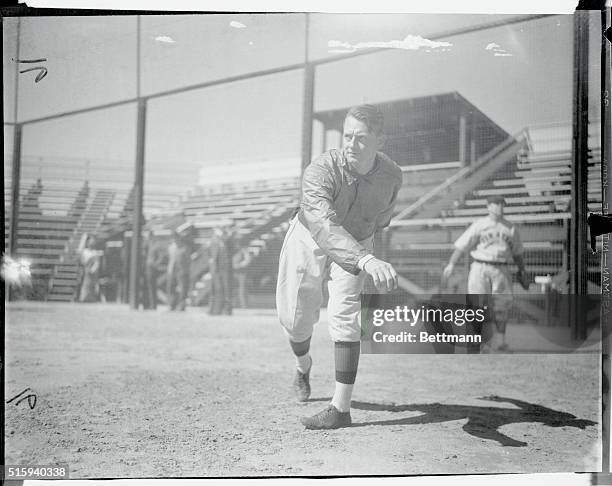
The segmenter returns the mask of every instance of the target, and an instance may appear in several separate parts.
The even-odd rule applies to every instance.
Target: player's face
[[[342,145],[342,149],[345,157],[351,166],[359,173],[364,174],[368,172],[372,169],[377,151],[380,149],[382,137],[370,132],[366,124],[352,117],[347,117],[344,123]]]
[[[487,206],[488,211],[490,216],[494,218],[494,219],[498,219],[502,217],[503,215],[503,204],[501,203],[489,203]]]

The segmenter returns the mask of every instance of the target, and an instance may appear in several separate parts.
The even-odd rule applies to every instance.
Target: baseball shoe
[[[346,427],[350,427],[352,422],[350,412],[341,413],[334,405],[330,404],[327,408],[311,417],[305,417],[300,420],[306,429],[316,430],[325,429],[334,429]]]
[[[306,373],[302,373],[296,369],[295,376],[293,383],[293,387],[299,402],[306,402],[310,396],[311,392],[311,389],[309,381],[309,377],[312,366],[312,363],[310,367]]]

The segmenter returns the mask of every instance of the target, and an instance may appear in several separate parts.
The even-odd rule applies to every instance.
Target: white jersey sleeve
[[[465,232],[455,241],[454,246],[457,250],[464,252],[471,250],[479,241],[479,221],[475,221],[475,222],[471,224]]]

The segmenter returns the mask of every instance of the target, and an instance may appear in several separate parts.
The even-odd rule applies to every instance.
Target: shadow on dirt
[[[503,446],[520,447],[528,446],[526,442],[519,441],[500,433],[497,429],[504,425],[523,422],[541,423],[553,427],[576,427],[584,430],[588,426],[594,426],[598,424],[590,420],[579,419],[569,413],[558,411],[542,406],[510,398],[496,396],[480,397],[480,399],[496,402],[504,402],[516,405],[519,409],[492,407],[483,407],[434,403],[426,404],[392,405],[353,401],[352,408],[360,410],[394,412],[404,412],[408,411],[421,412],[421,415],[399,419],[353,423],[353,427],[376,425],[381,426],[437,423],[456,420],[468,419],[467,423],[463,426],[463,430],[469,434],[484,439],[496,441]],[[325,399],[310,399],[314,401],[320,401]]]

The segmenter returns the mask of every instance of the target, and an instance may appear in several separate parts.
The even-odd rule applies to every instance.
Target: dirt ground
[[[184,313],[130,311],[127,306],[29,303],[12,303],[6,309],[6,400],[29,387],[38,399],[33,410],[26,401],[5,404],[6,464],[69,464],[71,478],[301,476],[445,474],[500,472],[559,472],[600,470],[600,357],[596,354],[428,355],[362,355],[354,394],[353,427],[334,431],[304,431],[298,418],[323,409],[333,390],[333,349],[323,320],[315,330],[312,347],[314,363],[311,379],[314,397],[304,405],[296,404],[291,389],[293,358],[272,310],[238,310],[234,316],[209,317],[202,309],[190,309]]]

